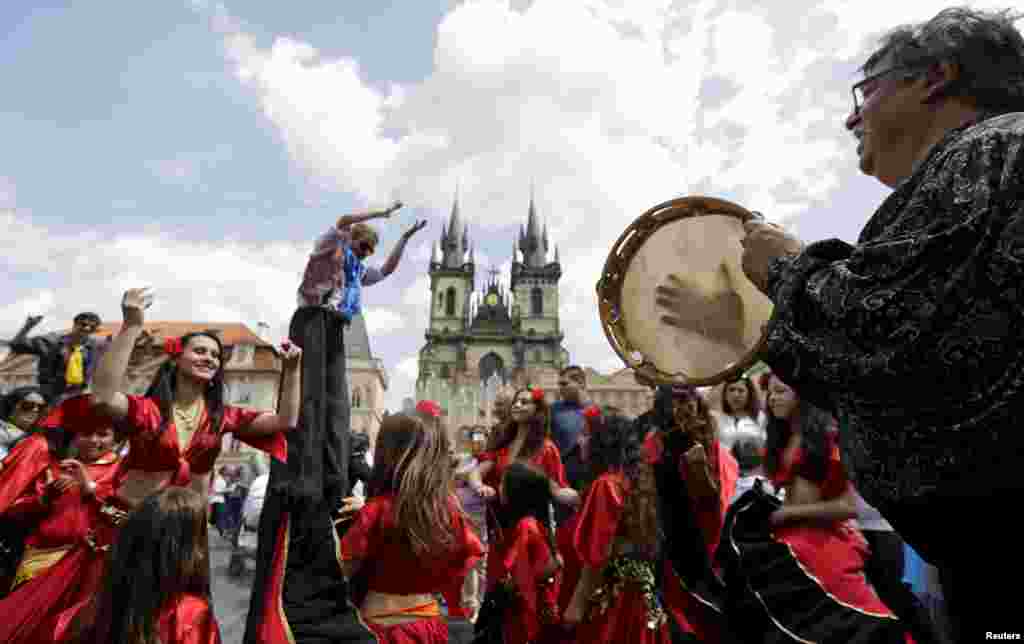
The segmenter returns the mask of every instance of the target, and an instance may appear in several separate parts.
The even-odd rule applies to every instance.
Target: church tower
[[[443,408],[447,426],[452,430],[493,422],[491,404],[498,391],[529,384],[552,388],[556,385],[558,372],[570,359],[564,347],[558,312],[558,284],[561,274],[556,247],[553,261],[548,260],[549,244],[546,226],[540,225],[532,195],[525,225],[513,239],[513,259],[508,289],[504,285],[497,269],[491,268],[481,291],[474,293],[475,262],[467,228],[461,221],[457,193],[450,217],[438,243],[434,245],[430,264],[431,302],[429,326],[419,355],[418,398],[436,400]]]
[[[463,223],[460,215],[458,192],[456,192],[448,224],[443,228],[439,245],[434,245],[429,269],[431,296],[430,320],[427,335],[440,339],[457,337],[463,334],[469,325],[470,300],[475,284],[475,271],[473,254],[468,237],[468,225]],[[456,356],[437,356],[443,362],[452,362]]]
[[[522,258],[514,256],[511,271],[511,284],[515,304],[513,312],[526,339],[524,367],[539,365],[554,365],[560,362],[562,336],[559,319],[558,283],[562,274],[556,247],[554,261],[548,261],[549,245],[547,226],[542,229],[537,216],[534,198],[531,193],[525,228],[521,226],[518,240],[518,250]]]

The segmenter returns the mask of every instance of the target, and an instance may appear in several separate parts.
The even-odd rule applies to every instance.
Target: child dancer
[[[434,424],[428,424],[416,417],[395,414],[384,419],[378,434],[368,500],[340,543],[340,555],[344,575],[349,578],[362,571],[368,591],[361,602],[360,612],[381,644],[440,644],[449,642],[449,632],[433,594],[441,591],[455,578],[461,579],[483,553],[482,546],[460,509],[452,490],[452,471],[447,435]]]
[[[561,567],[551,523],[552,492],[549,479],[544,473],[524,463],[514,462],[505,470],[499,493],[503,509],[487,571],[488,591],[476,625],[477,641],[520,644],[557,639],[560,629],[556,625],[558,621],[558,574]]]
[[[98,587],[106,553],[114,539],[118,523],[125,513],[111,504],[119,460],[114,450],[115,436],[108,420],[94,414],[88,395],[65,400],[45,422],[58,424],[72,436],[72,447],[78,458],[61,460],[54,451],[42,451],[36,455],[41,470],[12,503],[0,509],[4,517],[19,521],[27,531],[24,552],[17,567],[10,595],[0,602],[0,641],[11,643],[46,641],[59,614],[94,593]]]

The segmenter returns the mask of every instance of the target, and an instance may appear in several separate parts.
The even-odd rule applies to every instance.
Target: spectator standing
[[[30,316],[16,335],[9,343],[12,353],[35,355],[38,359],[38,381],[45,397],[52,405],[64,398],[83,393],[87,388],[98,361],[101,345],[93,336],[101,323],[100,316],[91,312],[83,312],[74,316],[72,330],[68,333],[57,332],[29,337],[28,333],[42,321],[43,316]]]

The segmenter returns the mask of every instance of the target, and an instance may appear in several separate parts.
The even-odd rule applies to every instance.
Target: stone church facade
[[[508,289],[499,282],[497,270],[486,276],[481,292],[476,289],[476,266],[468,228],[462,221],[456,196],[449,220],[433,250],[429,271],[431,287],[430,317],[418,363],[417,398],[437,400],[446,412],[446,424],[454,431],[457,427],[491,424],[491,404],[496,393],[527,385],[541,386],[553,394],[559,370],[570,362],[568,352],[563,346],[564,336],[560,325],[558,284],[562,274],[557,248],[551,258],[546,226],[541,228],[532,196],[526,220],[513,244],[513,259]]]

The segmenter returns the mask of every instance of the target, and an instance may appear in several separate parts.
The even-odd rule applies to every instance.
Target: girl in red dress
[[[145,499],[124,524],[107,565],[99,594],[77,609],[65,612],[58,623],[57,634],[65,641],[83,644],[107,644],[113,642],[128,644],[220,644],[220,633],[211,608],[207,537],[206,498],[186,488],[170,487]]]
[[[514,462],[507,467],[502,480],[499,494],[503,509],[501,520],[491,551],[493,555],[487,571],[489,589],[476,624],[477,642],[508,644],[527,644],[561,639],[558,611],[558,573],[561,565],[551,524],[551,510],[552,498],[550,481],[545,473],[525,463]]]
[[[52,637],[53,624],[61,612],[95,593],[98,587],[106,553],[114,539],[117,525],[125,514],[109,503],[119,462],[115,448],[115,435],[107,420],[94,416],[87,396],[65,400],[54,414],[65,417],[61,422],[64,430],[73,433],[72,448],[78,458],[60,460],[51,450],[37,454],[43,469],[12,504],[2,510],[4,516],[19,521],[28,529],[24,553],[16,571],[11,594],[0,602],[0,641],[32,643],[48,641]]]
[[[565,616],[565,621],[576,624],[576,641],[596,644],[626,642],[638,644],[671,644],[672,634],[668,616],[661,602],[657,567],[660,561],[660,530],[657,508],[657,490],[652,466],[643,461],[641,451],[643,436],[630,420],[620,416],[608,416],[589,420],[590,433],[586,453],[593,479],[576,524],[573,547],[583,563],[583,570]]]
[[[664,580],[663,589],[666,608],[681,631],[700,641],[715,642],[723,639],[722,601],[724,596],[724,584],[712,567],[713,556],[719,541],[724,517],[738,479],[738,466],[734,458],[718,441],[715,421],[705,400],[692,386],[661,386],[656,390],[654,410],[637,420],[640,426],[649,428],[643,445],[644,459],[653,466],[657,483],[660,519],[665,533]]]
[[[290,345],[283,349],[283,372],[279,413],[265,413],[224,404],[223,364],[225,357],[221,340],[211,332],[190,333],[180,338],[169,338],[163,347],[170,358],[161,366],[144,396],[123,394],[124,377],[133,350],[143,331],[144,311],[152,304],[153,296],[147,289],[131,289],[125,293],[122,303],[124,324],[101,359],[93,379],[94,398],[99,407],[124,429],[130,441],[130,449],[123,466],[123,477],[118,486],[118,496],[130,505],[135,505],[152,493],[168,485],[188,486],[207,498],[213,465],[221,449],[223,434],[233,433],[240,440],[270,452],[282,461],[286,460],[286,447],[281,433],[297,425],[300,397],[299,367],[301,350]]]
[[[777,488],[785,491],[783,503],[757,486],[740,497],[730,509],[720,554],[729,588],[729,618],[745,641],[886,642],[897,644],[912,641],[904,626],[882,602],[867,581],[864,570],[869,547],[853,521],[857,515],[855,497],[839,455],[834,419],[826,412],[800,400],[795,391],[772,374],[768,380],[768,421],[765,469]]]
[[[384,418],[379,430],[369,490],[370,497],[342,538],[340,545],[340,559],[346,577],[363,576],[367,591],[359,610],[381,644],[440,644],[449,642],[448,628],[434,595],[452,583],[452,579],[462,579],[483,553],[482,545],[461,510],[452,488],[453,471],[447,434],[434,423],[427,423],[414,416],[395,415]]]
[[[517,391],[512,400],[509,412],[509,421],[494,429],[497,435],[492,443],[493,447],[477,455],[481,465],[470,476],[470,485],[474,491],[491,502],[491,509],[488,513],[488,530],[490,535],[509,522],[503,519],[504,510],[502,502],[495,496],[506,471],[512,463],[521,462],[532,466],[546,475],[550,489],[550,497],[556,502],[576,506],[580,501],[578,493],[568,486],[558,448],[548,435],[548,419],[549,411],[543,390],[526,388]],[[496,577],[490,572],[492,567],[499,568],[501,556],[498,547],[493,547],[488,550],[486,587],[489,591],[495,587]]]

